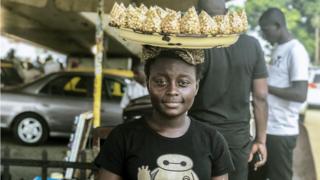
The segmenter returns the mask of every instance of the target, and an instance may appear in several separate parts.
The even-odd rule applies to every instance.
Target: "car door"
[[[320,107],[320,70],[316,70],[310,74],[310,80],[309,84],[308,91],[307,101],[309,105],[309,107]]]
[[[116,78],[111,76],[107,76],[103,78],[102,93],[101,114],[101,125],[104,126],[114,126],[122,123],[123,122],[122,117],[122,109],[120,106],[120,102],[124,91],[125,85],[124,81],[119,78]]]
[[[73,124],[75,117],[81,113],[92,110],[92,98],[89,97],[93,95],[92,94],[93,76],[82,74],[66,74],[59,76],[51,81],[40,91],[43,96],[42,101],[40,105],[44,110],[46,114],[51,132],[71,132],[72,130]]]

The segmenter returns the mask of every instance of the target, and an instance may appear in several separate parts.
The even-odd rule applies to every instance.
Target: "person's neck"
[[[189,117],[188,117],[186,113],[180,116],[172,118],[167,116],[164,116],[157,112],[154,112],[148,122],[149,126],[155,131],[159,134],[165,137],[174,138],[180,137],[186,133],[189,127],[191,121]]]
[[[287,42],[288,42],[293,39],[293,37],[288,31],[284,30],[284,31],[278,42],[278,44],[283,44]]]

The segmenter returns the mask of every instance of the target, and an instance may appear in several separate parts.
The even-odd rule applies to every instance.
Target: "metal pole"
[[[319,55],[320,51],[319,53],[320,50],[319,43],[320,43],[320,39],[319,35],[320,37],[319,33],[320,35],[319,27],[316,27],[315,30],[315,34],[316,38],[315,43],[315,65],[320,65],[320,60]]]
[[[42,180],[46,180],[47,178],[47,171],[48,165],[47,167],[48,161],[48,154],[46,150],[43,150],[42,154],[42,158],[43,164],[41,168],[42,168],[42,176],[41,174]]]
[[[103,45],[104,39],[103,21],[104,9],[104,0],[98,0],[98,5],[97,12],[98,16],[96,28],[96,44],[97,50],[95,56],[95,71],[94,92],[94,96],[93,113],[94,117],[93,126],[95,128],[100,126],[101,107],[101,103],[102,75],[102,65],[104,49],[104,43]]]
[[[3,167],[3,177],[2,176],[1,174],[1,178],[4,178],[2,179],[5,180],[9,180],[11,179],[10,170],[10,166],[7,164],[6,163]],[[10,158],[10,150],[8,146],[6,146],[4,150],[4,157],[8,158],[9,160]]]

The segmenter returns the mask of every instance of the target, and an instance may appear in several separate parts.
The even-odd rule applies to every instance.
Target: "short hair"
[[[202,64],[199,64],[193,65],[186,62],[179,56],[172,51],[161,51],[159,55],[153,58],[146,60],[144,71],[145,71],[146,79],[149,79],[150,75],[150,70],[151,66],[155,63],[157,59],[164,58],[169,58],[178,59],[194,67],[196,71],[196,80],[197,80],[201,79],[202,71]]]
[[[286,21],[285,16],[281,10],[278,8],[274,8],[268,8],[262,15],[259,20],[260,25],[262,21],[267,22],[269,24],[278,24],[283,27],[286,27]]]

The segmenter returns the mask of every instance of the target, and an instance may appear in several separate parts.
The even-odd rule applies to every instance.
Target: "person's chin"
[[[167,117],[172,118],[174,118],[181,115],[183,113],[176,111],[164,111],[164,113]]]
[[[176,106],[176,105],[171,104],[167,106],[165,106],[162,108],[162,112],[168,116],[171,117],[179,116],[181,113],[182,115],[180,106]]]

